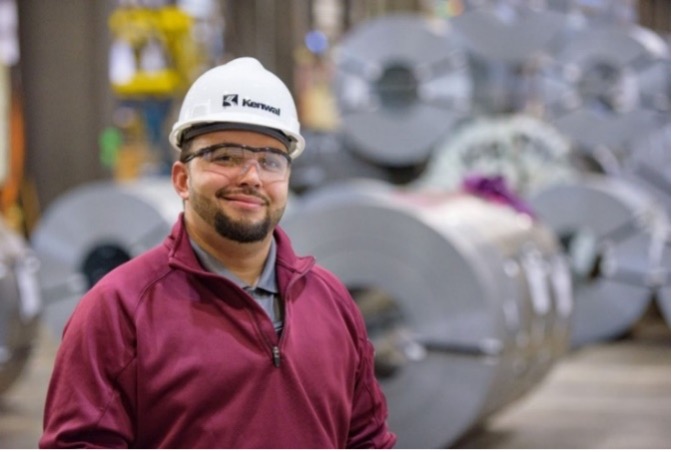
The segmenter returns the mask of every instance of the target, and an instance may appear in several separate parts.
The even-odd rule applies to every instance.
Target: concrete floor
[[[455,445],[456,448],[561,449],[671,449],[671,331],[653,309],[626,338],[610,343],[587,346],[572,352],[552,370],[541,385],[490,419]]]
[[[626,338],[611,343],[590,345],[572,352],[557,365],[540,385],[520,400],[510,405],[460,440],[454,447],[483,449],[580,448],[634,448],[638,449],[671,448],[671,332],[654,308],[650,310]],[[53,337],[44,328],[40,334],[32,357],[21,380],[0,397],[0,448],[35,448],[41,433],[42,407],[57,345]]]

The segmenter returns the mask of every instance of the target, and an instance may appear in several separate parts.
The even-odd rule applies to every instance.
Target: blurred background
[[[167,178],[174,155],[167,138],[188,85],[206,69],[240,56],[255,56],[289,86],[296,100],[307,149],[293,164],[290,201],[283,224],[300,254],[311,254],[344,281],[360,307],[376,350],[376,373],[389,402],[390,422],[402,448],[671,448],[670,349],[671,12],[669,0],[95,0],[0,0],[0,448],[35,448],[40,435],[44,397],[63,326],[82,294],[111,269],[161,242],[183,207]]]

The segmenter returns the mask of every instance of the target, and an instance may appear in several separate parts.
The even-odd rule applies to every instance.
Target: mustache
[[[263,201],[265,205],[269,205],[270,201],[269,199],[257,190],[251,187],[245,187],[235,190],[226,188],[222,188],[216,191],[215,196],[221,198],[225,198],[229,196],[238,195],[243,195],[256,197]]]

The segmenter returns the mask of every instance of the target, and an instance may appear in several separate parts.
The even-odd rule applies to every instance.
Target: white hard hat
[[[290,92],[284,83],[275,75],[264,68],[258,60],[250,57],[244,57],[233,60],[226,64],[210,69],[199,77],[189,89],[184,99],[177,122],[173,126],[169,139],[172,145],[179,151],[185,132],[190,128],[212,125],[217,129],[217,124],[222,124],[227,128],[236,128],[236,124],[241,124],[245,128],[256,128],[279,131],[289,139],[289,153],[291,158],[296,158],[304,151],[305,141],[300,134],[300,126],[294,101]],[[213,129],[206,126],[205,130]]]

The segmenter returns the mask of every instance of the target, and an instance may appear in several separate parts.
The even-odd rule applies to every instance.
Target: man
[[[172,181],[185,209],[164,243],[110,272],[83,297],[65,328],[48,393],[41,447],[226,448],[390,448],[396,442],[386,423],[386,402],[374,376],[373,353],[360,312],[345,287],[311,258],[296,257],[284,232],[277,226],[286,205],[291,161],[304,149],[293,98],[284,84],[253,58],[241,58],[206,72],[189,89],[169,139],[181,154],[172,169]]]

